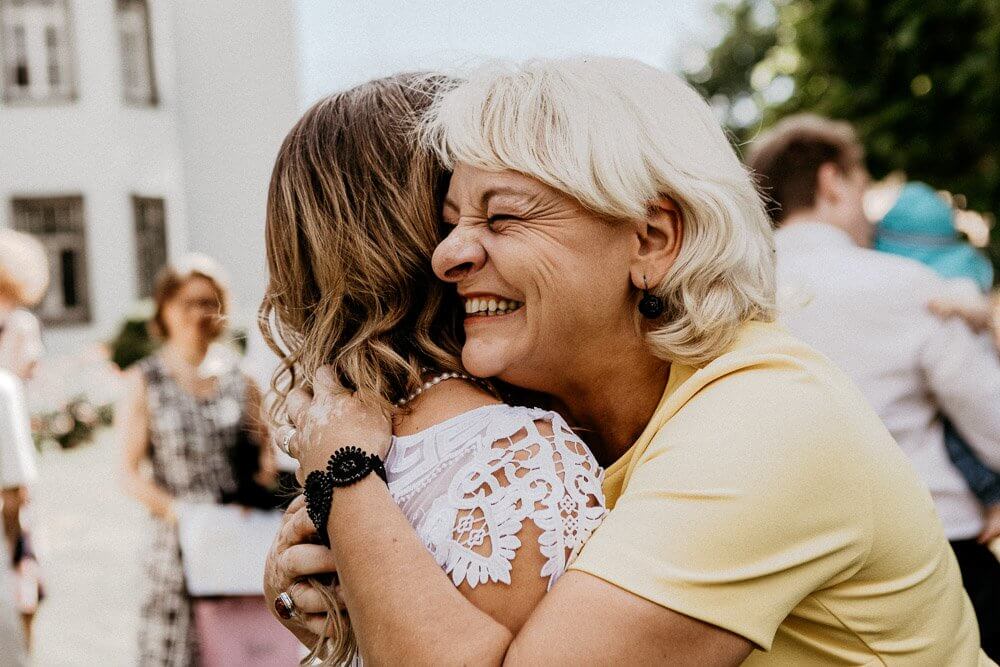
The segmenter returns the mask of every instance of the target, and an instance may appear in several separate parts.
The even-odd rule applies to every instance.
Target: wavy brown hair
[[[358,393],[362,399],[387,408],[419,384],[421,367],[459,371],[461,307],[457,295],[434,277],[430,258],[441,237],[440,206],[447,175],[434,155],[415,144],[411,131],[421,113],[428,107],[443,77],[421,74],[402,74],[372,81],[320,100],[296,123],[283,142],[272,173],[267,204],[266,247],[270,279],[258,318],[264,338],[283,361],[271,384],[279,398],[274,409],[279,410],[290,387],[309,382],[319,366],[332,365],[342,384]]]
[[[283,360],[272,379],[271,419],[278,422],[288,391],[300,384],[309,385],[318,367],[332,365],[341,383],[369,402],[388,410],[421,383],[421,369],[460,371],[461,310],[457,295],[434,277],[430,256],[442,236],[439,212],[447,175],[436,157],[413,140],[412,131],[444,77],[423,74],[403,74],[379,79],[324,98],[307,111],[284,139],[273,170],[267,202],[266,247],[270,280],[258,317],[264,340]],[[328,582],[310,580],[328,601],[327,634],[301,664],[318,658],[324,664],[345,664],[356,654],[356,644],[347,620],[340,615]]]

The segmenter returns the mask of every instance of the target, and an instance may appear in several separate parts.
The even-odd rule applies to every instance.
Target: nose
[[[455,283],[459,282],[482,268],[486,260],[486,251],[474,231],[457,226],[438,245],[432,257],[432,265],[436,275],[443,281]]]

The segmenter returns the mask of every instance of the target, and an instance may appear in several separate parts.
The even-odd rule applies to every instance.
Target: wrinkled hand
[[[362,403],[355,394],[341,386],[330,367],[324,366],[316,372],[313,382],[313,391],[298,389],[290,393],[286,402],[287,414],[296,431],[289,444],[289,451],[300,463],[298,475],[301,484],[312,470],[324,469],[331,455],[341,447],[353,445],[384,459],[391,443],[391,418],[379,408]]]
[[[984,527],[977,540],[982,544],[987,544],[1000,536],[1000,504],[994,504],[986,508],[984,519]]]
[[[332,553],[328,548],[314,543],[316,531],[306,512],[303,496],[299,496],[290,505],[283,518],[281,527],[272,544],[266,560],[264,574],[264,593],[271,613],[305,645],[311,648],[315,645],[324,629],[327,615],[327,608],[323,598],[305,578],[312,576],[336,581],[336,567]],[[281,619],[272,605],[281,592],[287,592],[292,598],[297,613],[290,619]]]

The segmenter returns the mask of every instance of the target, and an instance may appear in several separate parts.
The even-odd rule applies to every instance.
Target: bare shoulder
[[[396,417],[394,428],[395,435],[400,436],[410,435],[424,430],[452,418],[478,408],[490,405],[500,405],[501,401],[478,385],[460,378],[455,378],[440,383],[427,390],[419,396],[409,405],[409,409]]]
[[[146,388],[146,383],[143,371],[139,364],[134,364],[122,372],[124,391],[122,397],[133,403],[139,402],[145,398]]]

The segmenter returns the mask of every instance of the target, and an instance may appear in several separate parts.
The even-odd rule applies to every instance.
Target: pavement
[[[136,638],[142,581],[139,573],[151,530],[146,511],[122,492],[119,457],[113,430],[101,430],[93,442],[72,451],[46,450],[39,457],[39,479],[32,491],[33,533],[42,568],[46,596],[34,621],[33,664],[46,667],[130,666],[136,663]]]

